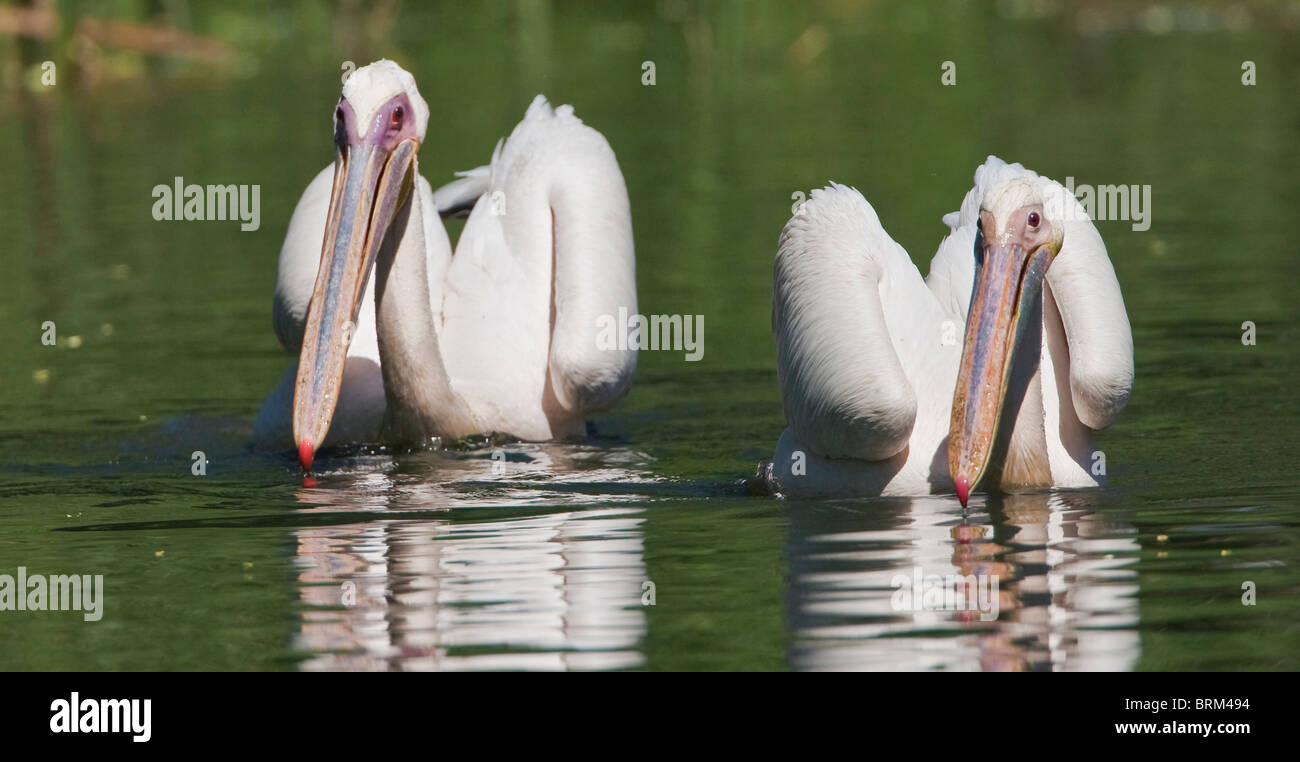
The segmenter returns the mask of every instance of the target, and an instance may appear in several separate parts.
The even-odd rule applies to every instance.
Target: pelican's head
[[[382,60],[356,70],[346,81],[334,113],[333,130],[336,153],[335,171],[318,272],[308,311],[296,382],[293,415],[293,434],[304,469],[309,469],[317,446],[325,439],[336,406],[348,348],[361,301],[377,253],[399,211],[409,202],[417,170],[415,155],[426,134],[429,111],[410,74],[391,61]]]
[[[1041,297],[1046,271],[1062,248],[1065,227],[1062,223],[1062,199],[1052,192],[1056,184],[1022,169],[1017,173],[1007,173],[987,186],[979,202],[977,229],[974,246],[975,270],[960,367],[953,403],[948,452],[949,467],[962,506],[985,474],[998,434],[1015,357],[1028,333],[1042,328],[1028,319]]]

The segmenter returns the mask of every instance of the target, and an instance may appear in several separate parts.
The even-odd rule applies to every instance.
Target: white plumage
[[[499,144],[489,163],[434,193],[412,161],[416,192],[411,195],[409,218],[398,213],[361,298],[332,421],[324,443],[372,442],[401,431],[403,439],[496,432],[528,440],[544,440],[583,432],[585,415],[614,405],[626,394],[635,370],[635,352],[600,349],[596,343],[597,315],[636,310],[635,262],[629,201],[617,160],[603,136],[577,119],[571,106],[553,107],[539,94],[508,138]],[[335,170],[327,167],[309,184],[295,210],[279,260],[274,309],[276,334],[288,352],[299,353],[320,263]],[[386,118],[385,104],[406,95],[422,140],[429,111],[408,73],[383,60],[354,72],[342,92],[362,130],[373,120]],[[263,406],[255,427],[256,442],[267,447],[292,446],[296,363]],[[439,214],[473,206],[454,254]]]
[[[1002,432],[1011,454],[1045,454],[1051,483],[1025,486],[1093,486],[1105,479],[1094,471],[1092,430],[1110,424],[1127,402],[1133,379],[1132,338],[1118,283],[1099,233],[1076,200],[1058,183],[992,156],[975,172],[975,184],[958,211],[943,217],[951,232],[940,244],[925,281],[902,248],[887,235],[871,206],[857,190],[837,184],[815,192],[784,228],[776,257],[772,325],[778,348],[778,367],[788,427],[776,445],[772,475],[787,495],[916,495],[954,491],[948,460],[948,438],[975,272],[974,249],[981,207],[993,215],[1001,230],[1011,212],[1027,204],[1042,204],[1048,219],[1064,233],[1059,252],[1047,272],[1040,319],[1041,349],[1011,430]]]

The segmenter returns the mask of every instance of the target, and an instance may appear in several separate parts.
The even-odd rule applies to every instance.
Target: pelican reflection
[[[980,512],[974,505],[965,517],[951,499],[938,497],[848,502],[791,504],[789,616],[792,633],[791,667],[808,670],[1133,670],[1140,654],[1136,563],[1140,549],[1136,530],[1114,509],[1102,511],[1099,493],[1045,492],[991,497]],[[951,606],[952,598],[906,595],[917,578],[994,582],[977,592],[996,595],[993,607]],[[955,593],[970,592],[972,602],[981,599],[963,585]]]
[[[477,669],[575,670],[636,668],[645,662],[640,648],[647,629],[642,601],[646,573],[641,507],[633,504],[635,487],[647,479],[636,466],[646,457],[629,451],[559,445],[515,445],[506,449],[469,455],[431,454],[435,468],[404,473],[388,459],[374,459],[376,467],[323,476],[320,488],[302,490],[303,512],[377,512],[376,518],[295,530],[300,600],[306,605],[295,639],[296,648],[311,655],[301,666],[308,670],[454,670]],[[419,511],[419,518],[402,518],[403,511]],[[445,507],[447,517],[427,517]]]

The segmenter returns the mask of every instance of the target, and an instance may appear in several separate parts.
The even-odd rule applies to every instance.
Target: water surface
[[[0,89],[0,142],[9,147],[0,181],[0,260],[7,274],[0,320],[0,571],[105,574],[105,615],[93,624],[72,613],[0,613],[0,669],[1147,669],[1296,669],[1298,529],[1295,209],[1300,206],[1297,14],[1290,5],[1254,4],[1237,16],[1095,4],[1086,12],[1026,3],[879,4],[847,2],[804,7],[773,3],[661,3],[634,10],[577,3],[404,7],[391,25],[338,20],[310,2],[251,28],[194,8],[198,28],[237,39],[247,52],[229,67],[181,67],[114,58],[119,76],[83,91],[67,76],[52,92]],[[303,488],[290,455],[249,449],[252,417],[288,362],[269,326],[276,255],[298,193],[331,158],[329,115],[338,94],[341,61],[393,57],[414,72],[433,113],[420,168],[435,184],[483,161],[538,91],[575,107],[616,149],[632,198],[641,311],[705,316],[705,359],[690,364],[677,352],[642,352],[635,389],[586,442],[443,453],[346,452],[324,458],[318,485]],[[798,501],[749,496],[738,484],[772,448],[784,425],[769,327],[772,256],[795,194],[835,180],[858,186],[923,270],[983,158],[991,152],[1063,181],[1152,185],[1152,229],[1100,221],[1133,326],[1138,381],[1127,413],[1099,438],[1112,482],[1107,489],[975,498],[966,512],[952,498]],[[179,176],[188,182],[260,184],[262,224],[154,222],[150,189]],[[893,579],[920,566],[928,574],[998,574],[1000,616],[988,623],[967,612],[895,610]],[[944,60],[957,62],[957,86],[939,86]],[[1258,85],[1241,86],[1241,61],[1257,63]],[[42,322],[56,321],[59,345],[41,345]],[[191,474],[192,452],[208,456],[207,476]],[[1242,606],[1242,583],[1256,584],[1257,606]],[[656,85],[642,86],[643,61],[656,63]],[[1257,344],[1242,345],[1242,322],[1257,325]]]

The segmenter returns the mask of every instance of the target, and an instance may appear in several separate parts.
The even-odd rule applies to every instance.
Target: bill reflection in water
[[[962,517],[941,497],[821,505],[803,504],[791,513],[789,619],[792,636],[790,667],[805,670],[1132,670],[1140,657],[1136,563],[1140,549],[1134,528],[1100,496],[1086,493],[1031,493],[991,499],[989,512]],[[942,581],[936,598],[899,610],[900,581],[912,582],[917,569]],[[963,608],[945,605],[954,592],[978,595],[997,593],[996,604]],[[983,581],[984,591],[946,587],[948,577]],[[996,609],[996,619],[983,616]]]
[[[645,457],[626,451],[595,453],[580,448],[550,445],[519,445],[528,454],[521,473],[500,474],[493,490],[466,489],[467,476],[481,480],[493,473],[479,458],[444,461],[437,482],[377,472],[361,476],[351,485],[330,484],[331,501],[323,510],[384,511],[385,518],[296,530],[300,601],[308,605],[294,640],[296,648],[313,655],[301,665],[306,670],[462,670],[466,669],[583,670],[625,669],[643,666],[642,642],[647,630],[644,606],[648,575],[644,559],[643,508],[628,504],[629,495],[599,495],[600,484],[644,479],[637,471],[614,463]],[[430,505],[510,509],[508,515],[475,521],[451,515],[439,520],[392,518],[405,508],[424,513]],[[319,511],[320,492],[303,490],[304,511]],[[537,505],[570,504],[572,509],[533,514],[525,509]],[[579,484],[583,491],[563,492],[565,484]]]

